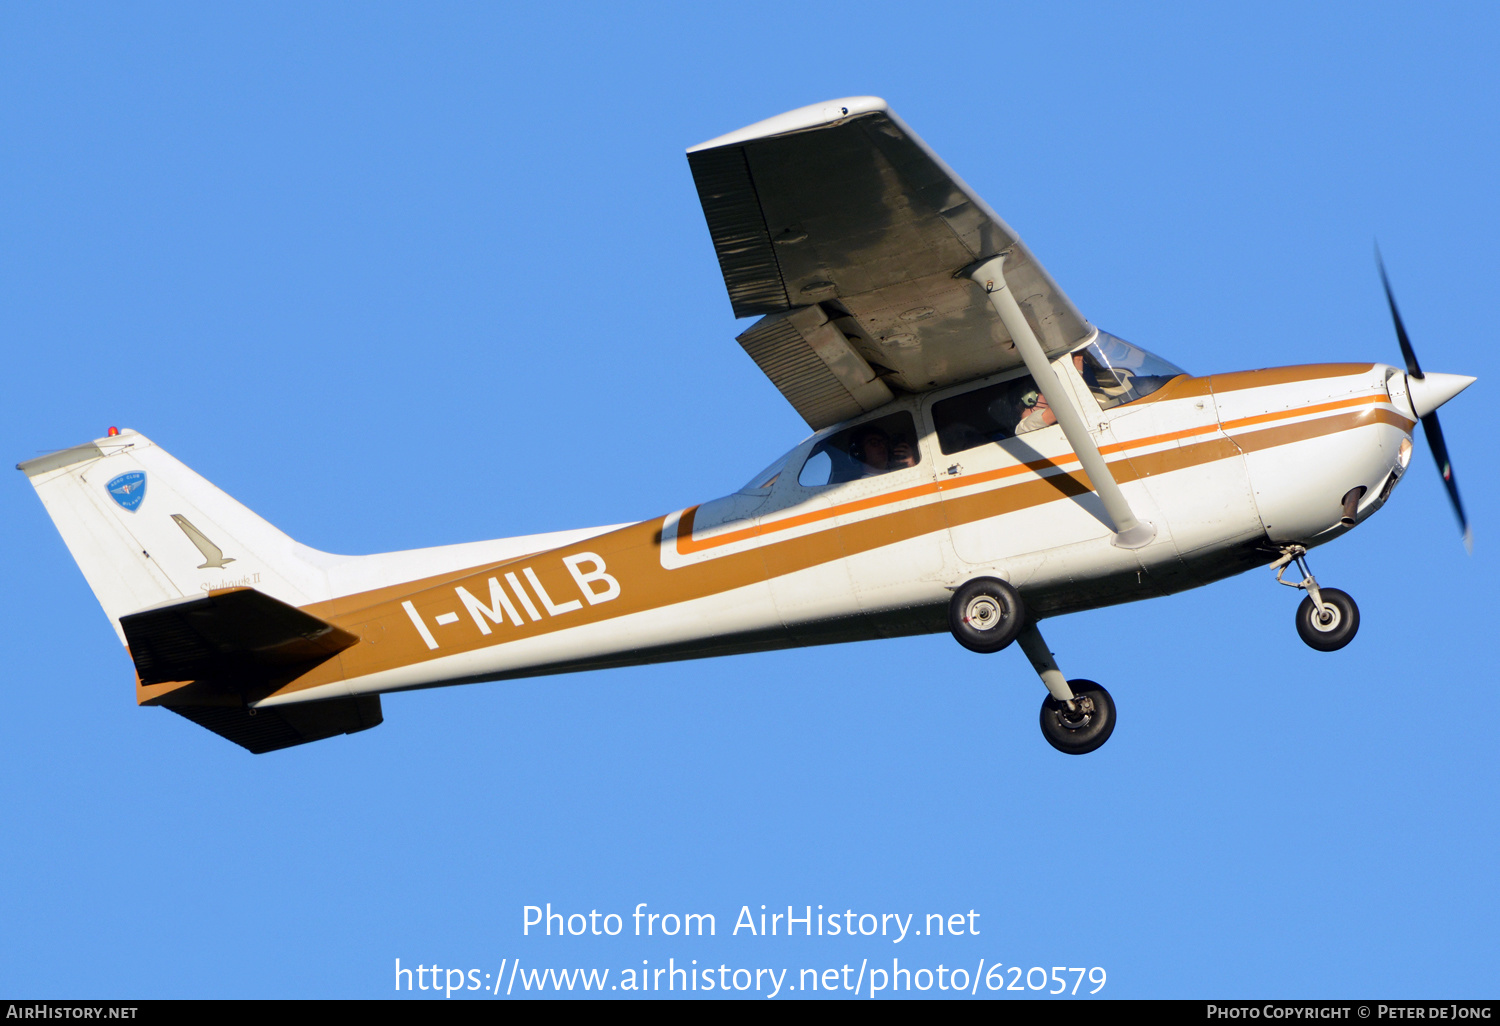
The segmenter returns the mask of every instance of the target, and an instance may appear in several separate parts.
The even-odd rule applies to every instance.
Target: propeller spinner
[[[1408,392],[1414,412],[1420,419],[1431,450],[1442,475],[1448,495],[1463,532],[1463,539],[1467,550],[1472,551],[1472,531],[1461,501],[1446,445],[1436,413],[1437,408],[1475,381],[1475,377],[1447,374],[1423,374],[1397,307],[1384,265],[1377,246],[1377,263],[1407,371]]]

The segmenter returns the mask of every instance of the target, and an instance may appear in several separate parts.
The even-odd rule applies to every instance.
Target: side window
[[[872,477],[915,466],[921,461],[914,422],[911,413],[903,411],[838,432],[817,444],[807,458],[798,475],[799,483],[807,487],[816,487]]]
[[[788,453],[783,455],[774,462],[750,479],[739,491],[746,494],[761,494],[768,493],[770,489],[777,481],[792,453]]]
[[[984,387],[939,401],[931,408],[942,454],[954,454],[1055,424],[1056,418],[1045,395],[1038,390],[1030,375]]]
[[[833,479],[834,471],[833,461],[828,451],[820,445],[809,457],[804,464],[798,480],[803,486],[814,487],[830,483]]]

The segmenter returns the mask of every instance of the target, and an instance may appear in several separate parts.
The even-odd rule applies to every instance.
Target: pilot
[[[1056,416],[1052,410],[1045,395],[1032,386],[1022,392],[1018,398],[1017,421],[1014,434],[1018,435],[1057,423]]]
[[[910,445],[904,441],[893,442],[883,429],[873,426],[868,426],[856,431],[851,441],[849,452],[851,457],[862,465],[861,477],[873,477],[898,469],[914,466],[916,462]]]
[[[1105,409],[1119,401],[1118,397],[1129,392],[1131,386],[1129,373],[1115,370],[1103,370],[1091,359],[1086,359],[1084,351],[1071,354],[1075,368]],[[1017,398],[1018,407],[1015,412],[1016,426],[1013,433],[1019,434],[1056,424],[1057,418],[1046,397],[1027,378],[1027,386]]]

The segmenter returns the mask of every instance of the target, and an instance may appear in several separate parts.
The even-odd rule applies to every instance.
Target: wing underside
[[[880,99],[861,97],[800,109],[690,149],[689,160],[735,315],[767,317],[740,336],[741,343],[814,429],[879,406],[897,392],[919,392],[1020,366],[1022,361],[982,290],[958,273],[979,261],[1004,253],[1007,281],[1049,355],[1061,354],[1089,336],[1093,329],[1011,231]]]

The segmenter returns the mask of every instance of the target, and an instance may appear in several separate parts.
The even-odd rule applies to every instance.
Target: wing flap
[[[820,306],[810,306],[766,316],[736,339],[815,431],[890,402],[894,395]]]

